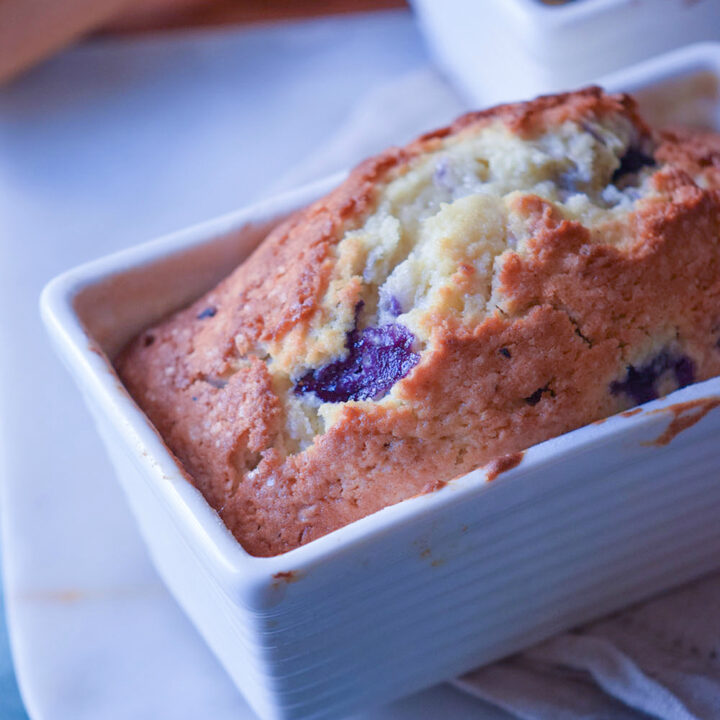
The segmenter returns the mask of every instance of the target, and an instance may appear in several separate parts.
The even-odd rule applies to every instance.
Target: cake
[[[198,488],[246,550],[257,557],[280,554],[399,501],[432,490],[488,462],[720,373],[720,136],[699,131],[652,131],[641,119],[633,99],[591,88],[464,115],[451,125],[361,163],[337,189],[277,226],[247,261],[195,303],[140,333],[115,360],[121,378]]]

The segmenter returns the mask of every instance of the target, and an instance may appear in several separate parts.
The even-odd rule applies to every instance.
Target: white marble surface
[[[0,410],[4,579],[12,644],[21,690],[34,720],[252,718],[250,711],[156,576],[77,390],[52,354],[40,325],[36,307],[39,290],[52,275],[74,264],[240,206],[289,180],[288,169],[306,162],[353,112],[357,99],[382,83],[427,66],[426,54],[409,14],[391,13],[230,32],[170,36],[132,41],[102,41],[70,51],[0,93]],[[361,717],[368,718],[499,718],[505,716],[445,685]],[[408,132],[412,117],[398,132]]]

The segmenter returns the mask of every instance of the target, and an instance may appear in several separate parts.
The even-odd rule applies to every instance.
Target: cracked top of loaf
[[[266,556],[284,552],[388,505],[430,489],[487,462],[720,372],[720,138],[714,134],[683,131],[655,133],[643,123],[631,98],[591,88],[465,115],[451,125],[361,163],[340,187],[277,227],[247,261],[197,302],[137,336],[115,363],[125,384],[210,503],[250,554]]]

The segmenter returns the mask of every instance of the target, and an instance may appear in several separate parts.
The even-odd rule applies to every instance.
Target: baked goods
[[[362,163],[338,189],[280,225],[245,263],[197,302],[137,336],[115,362],[121,378],[208,500],[249,553],[265,556],[281,553],[400,500],[427,491],[482,464],[720,372],[720,137],[708,133],[652,132],[639,117],[632,99],[591,88],[467,115],[448,127]]]

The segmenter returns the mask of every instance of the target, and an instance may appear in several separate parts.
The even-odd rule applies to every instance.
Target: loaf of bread
[[[197,302],[138,335],[115,363],[123,381],[207,499],[248,552],[264,557],[287,551],[393,503],[430,490],[483,464],[720,372],[720,138],[712,133],[651,131],[639,117],[633,99],[592,88],[466,115],[452,125],[362,163],[339,188],[278,226],[248,260]]]

